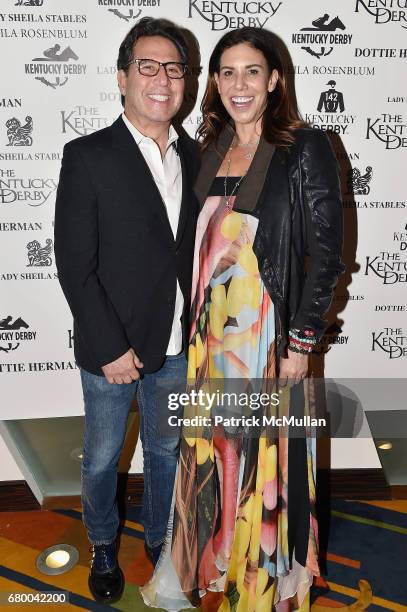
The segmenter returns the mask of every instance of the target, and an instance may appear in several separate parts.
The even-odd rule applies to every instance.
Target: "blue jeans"
[[[116,496],[117,492],[117,468],[124,441],[129,410],[133,398],[136,393],[141,417],[140,427],[144,464],[144,489],[141,521],[145,531],[145,539],[148,546],[155,547],[164,542],[171,503],[176,468],[179,451],[180,428],[171,427],[171,434],[161,435],[160,423],[167,422],[170,413],[159,389],[185,391],[187,366],[185,354],[175,356],[168,356],[160,370],[154,373],[143,375],[141,379],[130,384],[111,384],[103,377],[97,376],[81,369],[81,375],[85,409],[84,448],[82,466],[82,493],[83,521],[92,544],[110,543],[116,539],[119,520]]]

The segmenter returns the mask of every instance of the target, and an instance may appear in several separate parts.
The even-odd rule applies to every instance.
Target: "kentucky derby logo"
[[[17,174],[14,170],[9,169],[7,175],[3,174],[0,178],[0,204],[12,205],[16,203],[24,203],[32,207],[38,207],[46,203],[56,191],[57,187],[57,180],[53,178],[48,178],[38,177],[30,178],[26,176],[22,177]]]
[[[401,27],[407,29],[407,19],[406,2],[402,0],[395,1],[393,0],[356,0],[355,12],[359,14],[359,8],[362,8],[373,17],[376,24],[385,24],[391,22],[400,23]]]
[[[337,90],[336,85],[336,81],[331,80],[326,84],[329,88],[321,92],[317,107],[317,113],[305,113],[304,120],[313,127],[325,131],[331,131],[341,135],[345,134],[349,134],[350,130],[355,123],[356,115],[344,113],[345,107],[343,92]]]
[[[43,56],[32,58],[32,63],[25,64],[25,74],[37,75],[34,79],[53,89],[61,87],[67,83],[69,75],[82,75],[86,73],[86,65],[73,63],[71,62],[77,62],[79,58],[69,45],[62,50],[60,44],[55,45],[43,51]]]
[[[43,248],[37,240],[32,241],[27,244],[27,250],[28,262],[27,267],[33,267],[40,266],[40,267],[52,265],[52,260],[51,255],[53,242],[50,238],[46,240],[46,244]]]
[[[333,80],[329,80],[327,84],[330,88],[327,90],[322,92],[320,96],[317,108],[318,112],[324,111],[328,113],[332,113],[343,112],[345,109],[343,97],[342,93],[336,90],[336,82]]]
[[[349,336],[344,336],[342,330],[341,326],[335,322],[327,328],[325,333],[312,352],[317,354],[321,354],[326,353],[330,350],[333,344],[347,344],[348,342]]]
[[[407,283],[407,224],[402,231],[397,231],[393,232],[393,241],[399,245],[398,250],[394,252],[382,251],[375,257],[367,256],[366,258],[365,275],[374,274],[382,280],[382,284],[386,285],[400,283]]]
[[[22,341],[35,340],[37,333],[36,331],[23,331],[29,329],[29,325],[20,317],[14,320],[12,316],[10,315],[0,320],[0,351],[7,353],[14,351],[19,347]]]
[[[104,6],[115,7],[113,8],[108,8],[107,11],[123,21],[130,22],[139,18],[142,12],[142,10],[136,6],[146,6],[152,7],[156,6],[159,7],[161,0],[149,0],[146,2],[143,0],[97,0],[98,6]]]
[[[330,55],[336,45],[346,45],[351,44],[353,34],[342,33],[346,28],[338,16],[331,18],[327,12],[324,15],[311,22],[313,26],[301,28],[299,32],[292,35],[292,42],[295,44],[300,44],[302,49],[318,59]]]
[[[189,10],[188,17],[192,18],[195,13],[210,24],[212,30],[219,31],[247,26],[264,28],[270,18],[274,16],[282,4],[282,1],[245,1],[239,0],[233,1],[189,0]]]
[[[31,146],[33,142],[32,136],[31,136],[33,129],[33,122],[31,116],[26,116],[24,125],[21,125],[20,120],[14,117],[6,121],[7,136],[9,141],[7,146]]]
[[[378,348],[388,354],[389,359],[393,359],[403,357],[407,357],[407,335],[402,328],[393,328],[387,327],[378,332],[373,330],[372,334],[372,344],[371,349],[374,353]]]
[[[42,6],[44,0],[17,0],[15,6]]]
[[[386,113],[382,113],[377,119],[367,118],[367,126],[365,139],[370,140],[373,136],[383,143],[384,143],[386,149],[397,149],[401,147],[407,147],[407,123],[403,119],[402,115]]]
[[[98,108],[94,107],[86,107],[82,105],[77,105],[70,111],[61,110],[62,134],[68,133],[71,131],[79,135],[85,135],[106,127],[112,123],[112,118],[100,116]]]
[[[358,168],[354,167],[348,171],[347,182],[347,195],[366,195],[370,193],[370,184],[372,177],[372,166],[367,166],[364,175]]]

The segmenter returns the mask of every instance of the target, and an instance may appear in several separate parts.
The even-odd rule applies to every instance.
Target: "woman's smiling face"
[[[235,124],[256,124],[267,106],[267,94],[275,89],[278,78],[278,72],[274,69],[270,75],[266,59],[262,52],[247,43],[240,43],[225,50],[221,56],[219,73],[214,75],[222,102]]]

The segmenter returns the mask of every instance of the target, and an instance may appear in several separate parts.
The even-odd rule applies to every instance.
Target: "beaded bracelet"
[[[307,344],[315,344],[315,338],[309,337],[305,337],[299,336],[296,334],[290,332],[289,335],[290,339]]]
[[[303,349],[299,347],[298,347],[293,343],[289,343],[288,348],[291,351],[302,354],[306,354],[307,355],[311,353],[312,351],[312,349]]]
[[[299,353],[304,354],[308,354],[312,352],[313,348],[316,344],[316,338],[314,330],[305,329],[303,333],[298,329],[289,329],[289,344],[288,348],[293,351]]]

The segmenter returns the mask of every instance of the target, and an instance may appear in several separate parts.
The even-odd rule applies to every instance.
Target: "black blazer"
[[[192,190],[198,167],[198,153],[196,144],[187,134],[181,133],[177,144],[182,166],[182,201],[176,241],[173,236],[165,207],[148,165],[123,120],[119,118],[109,127],[65,144],[56,202],[55,223],[55,254],[60,283],[74,317],[74,341],[75,357],[79,366],[92,373],[102,375],[101,366],[113,361],[132,347],[144,364],[144,373],[159,370],[164,360],[173,322],[177,277],[185,300],[183,322],[184,346],[187,339],[197,202]]]

